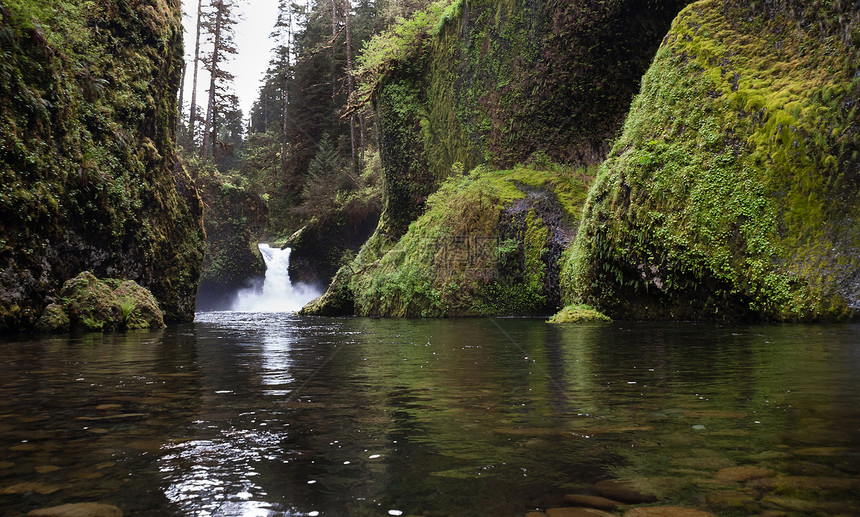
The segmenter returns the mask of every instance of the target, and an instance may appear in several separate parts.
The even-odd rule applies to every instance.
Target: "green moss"
[[[855,222],[860,214],[856,157],[850,151],[860,144],[857,126],[848,109],[858,97],[855,54],[838,39],[797,23],[788,9],[750,16],[743,8],[726,8],[713,1],[699,1],[680,13],[644,79],[623,131],[588,197],[581,233],[567,257],[563,282],[567,302],[587,302],[615,315],[648,318],[759,318],[781,320],[839,319],[856,311],[859,234]]]
[[[61,302],[48,305],[42,313],[36,326],[38,330],[48,332],[63,332],[73,329],[97,332],[119,330],[158,328],[164,327],[163,314],[152,294],[134,282],[111,279],[100,280],[88,272],[84,272],[65,283],[61,292]]]
[[[513,170],[497,171],[479,167],[468,175],[448,180],[428,200],[428,211],[411,224],[406,234],[393,245],[366,246],[353,264],[341,273],[349,276],[334,284],[340,293],[349,292],[353,311],[359,315],[405,317],[437,317],[512,314],[531,314],[552,311],[552,300],[557,297],[557,279],[550,281],[549,269],[555,269],[563,243],[557,241],[558,234],[571,235],[574,231],[569,222],[575,218],[579,207],[558,203],[558,198],[573,199],[584,197],[588,177],[567,169],[551,171],[519,167]]]
[[[219,172],[214,165],[201,163],[195,158],[190,158],[186,165],[197,178],[204,207],[204,226],[206,233],[206,247],[200,281],[198,306],[202,310],[223,309],[239,288],[246,287],[250,280],[265,275],[265,266],[258,248],[258,242],[268,222],[268,211],[266,203],[261,196],[250,187],[247,179],[235,171]]]
[[[611,321],[611,318],[603,314],[592,307],[585,305],[568,305],[549,319],[548,323],[558,324],[567,323],[575,323],[601,321]]]
[[[47,297],[55,296],[64,282],[84,270],[132,277],[153,290],[173,321],[193,318],[196,284],[202,258],[202,208],[192,179],[176,161],[174,146],[176,99],[182,55],[180,2],[164,0],[142,4],[138,2],[12,0],[0,6],[0,196],[0,288],[5,294],[0,301],[3,313],[17,316],[2,319],[3,329],[28,328],[34,323]]]

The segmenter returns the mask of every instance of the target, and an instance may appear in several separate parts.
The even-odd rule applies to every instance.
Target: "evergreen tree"
[[[224,120],[224,116],[232,109],[238,105],[238,100],[236,96],[231,90],[232,82],[234,78],[223,66],[229,56],[237,53],[234,41],[234,27],[237,22],[234,15],[235,4],[233,0],[211,0],[211,11],[204,23],[204,27],[208,30],[212,45],[211,52],[205,62],[206,68],[210,74],[210,86],[208,92],[209,96],[202,143],[201,156],[205,161],[218,142],[219,129]]]
[[[193,65],[192,85],[191,94],[191,104],[189,112],[188,133],[193,143],[195,134],[195,123],[198,118],[197,94],[198,74],[200,59],[200,44],[202,28],[204,19],[203,16],[203,0],[198,0],[196,29],[195,46]],[[179,108],[182,109],[182,103]]]

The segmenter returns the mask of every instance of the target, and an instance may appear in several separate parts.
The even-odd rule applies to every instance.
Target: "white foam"
[[[242,312],[296,312],[309,302],[321,295],[315,289],[302,284],[292,285],[289,275],[289,268],[290,248],[273,248],[265,243],[260,243],[259,248],[266,265],[266,272],[262,290],[251,288],[239,291],[233,304],[232,310]]]

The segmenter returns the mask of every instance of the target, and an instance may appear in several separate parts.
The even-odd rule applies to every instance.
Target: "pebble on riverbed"
[[[564,496],[564,500],[565,502],[574,506],[583,506],[612,511],[616,510],[622,503],[604,497],[588,495],[574,494],[569,494]]]
[[[595,489],[600,495],[609,499],[633,504],[648,503],[656,502],[658,498],[654,494],[642,492],[633,481],[627,480],[611,479],[598,482],[595,485]]]
[[[695,509],[671,506],[665,506],[661,507],[643,507],[630,510],[625,513],[623,517],[716,517],[715,514],[708,512]]]
[[[26,514],[25,517],[123,517],[123,512],[118,508],[111,505],[95,503],[77,503],[40,509],[32,511]]]

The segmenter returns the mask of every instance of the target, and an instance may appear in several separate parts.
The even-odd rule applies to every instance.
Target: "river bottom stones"
[[[119,508],[111,505],[95,503],[76,503],[40,509],[27,513],[25,517],[122,517],[123,513]]]

